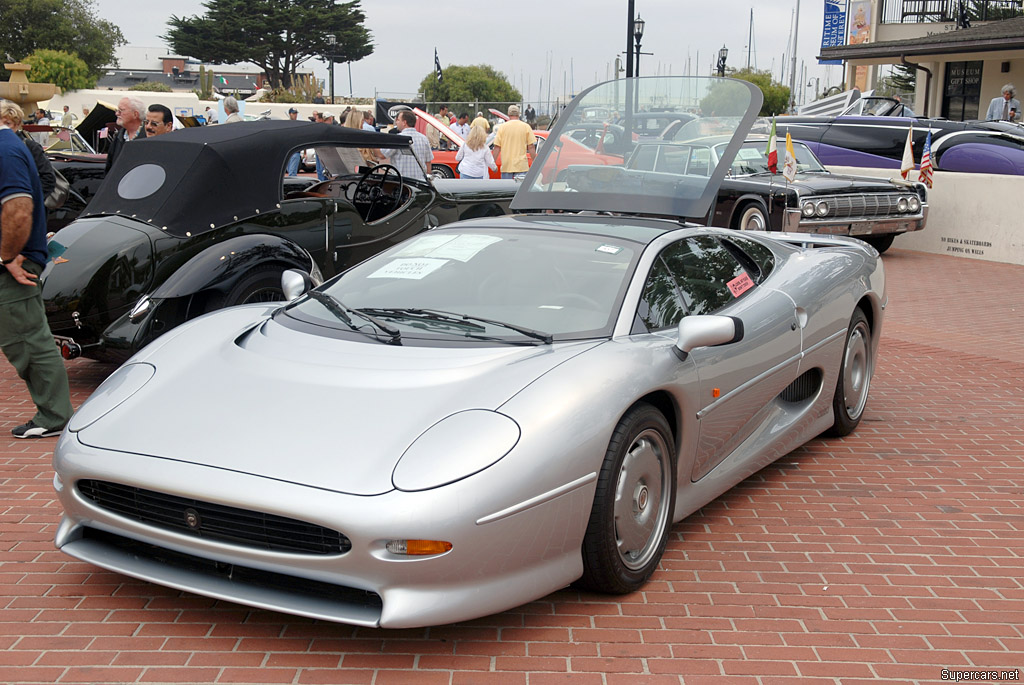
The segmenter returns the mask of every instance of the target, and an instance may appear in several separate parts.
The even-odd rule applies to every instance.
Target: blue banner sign
[[[821,48],[826,48],[845,44],[846,10],[846,0],[824,0],[825,7]],[[819,64],[830,65],[842,64],[842,60],[819,60]]]

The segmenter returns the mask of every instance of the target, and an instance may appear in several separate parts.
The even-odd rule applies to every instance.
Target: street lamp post
[[[634,75],[639,76],[640,74],[640,65],[641,45],[641,41],[644,33],[645,23],[643,19],[638,14],[633,24],[633,35],[635,42],[635,48],[636,54]]]
[[[728,48],[724,45],[720,49],[718,53],[717,71],[720,77],[725,77],[725,72],[726,62],[728,54]]]
[[[334,96],[335,92],[334,79],[334,54],[336,42],[336,38],[335,34],[327,34],[326,37],[329,47],[330,45],[331,54],[329,55],[330,65],[329,79],[331,104],[334,105]]]

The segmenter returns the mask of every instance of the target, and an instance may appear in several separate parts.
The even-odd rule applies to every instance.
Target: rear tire
[[[874,247],[879,254],[883,253],[892,245],[895,238],[895,234],[887,234],[889,235],[865,236],[864,235],[863,240]]]
[[[752,203],[744,206],[735,224],[735,228],[739,230],[749,230],[764,231],[768,230],[768,221],[764,210],[760,205]]]
[[[831,436],[840,437],[850,434],[857,426],[861,420],[866,406],[873,370],[870,327],[862,310],[858,308],[854,312],[847,333],[839,375],[833,400],[834,425],[825,432]]]
[[[649,404],[640,403],[629,410],[620,421],[613,434],[599,475],[593,507],[582,547],[584,574],[576,583],[577,587],[600,592],[622,594],[638,590],[655,571],[667,543],[674,508],[676,485],[676,453],[671,429],[661,412]]]

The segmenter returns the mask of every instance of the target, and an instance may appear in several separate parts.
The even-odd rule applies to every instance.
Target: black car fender
[[[232,237],[214,244],[192,257],[161,284],[150,296],[157,301],[189,296],[205,290],[214,289],[227,292],[244,276],[263,266],[280,266],[281,270],[296,268],[312,273],[315,281],[319,276],[319,269],[307,251],[294,243],[279,236],[268,234],[252,234]]]

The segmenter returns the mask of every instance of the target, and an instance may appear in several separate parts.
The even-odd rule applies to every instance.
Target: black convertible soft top
[[[408,148],[412,141],[406,136],[383,134],[333,125],[285,120],[265,120],[182,129],[162,136],[137,140],[125,145],[102,185],[81,216],[93,216],[118,214],[148,223],[180,236],[199,232],[275,209],[280,202],[285,165],[289,153],[298,149],[322,145],[355,148]]]

